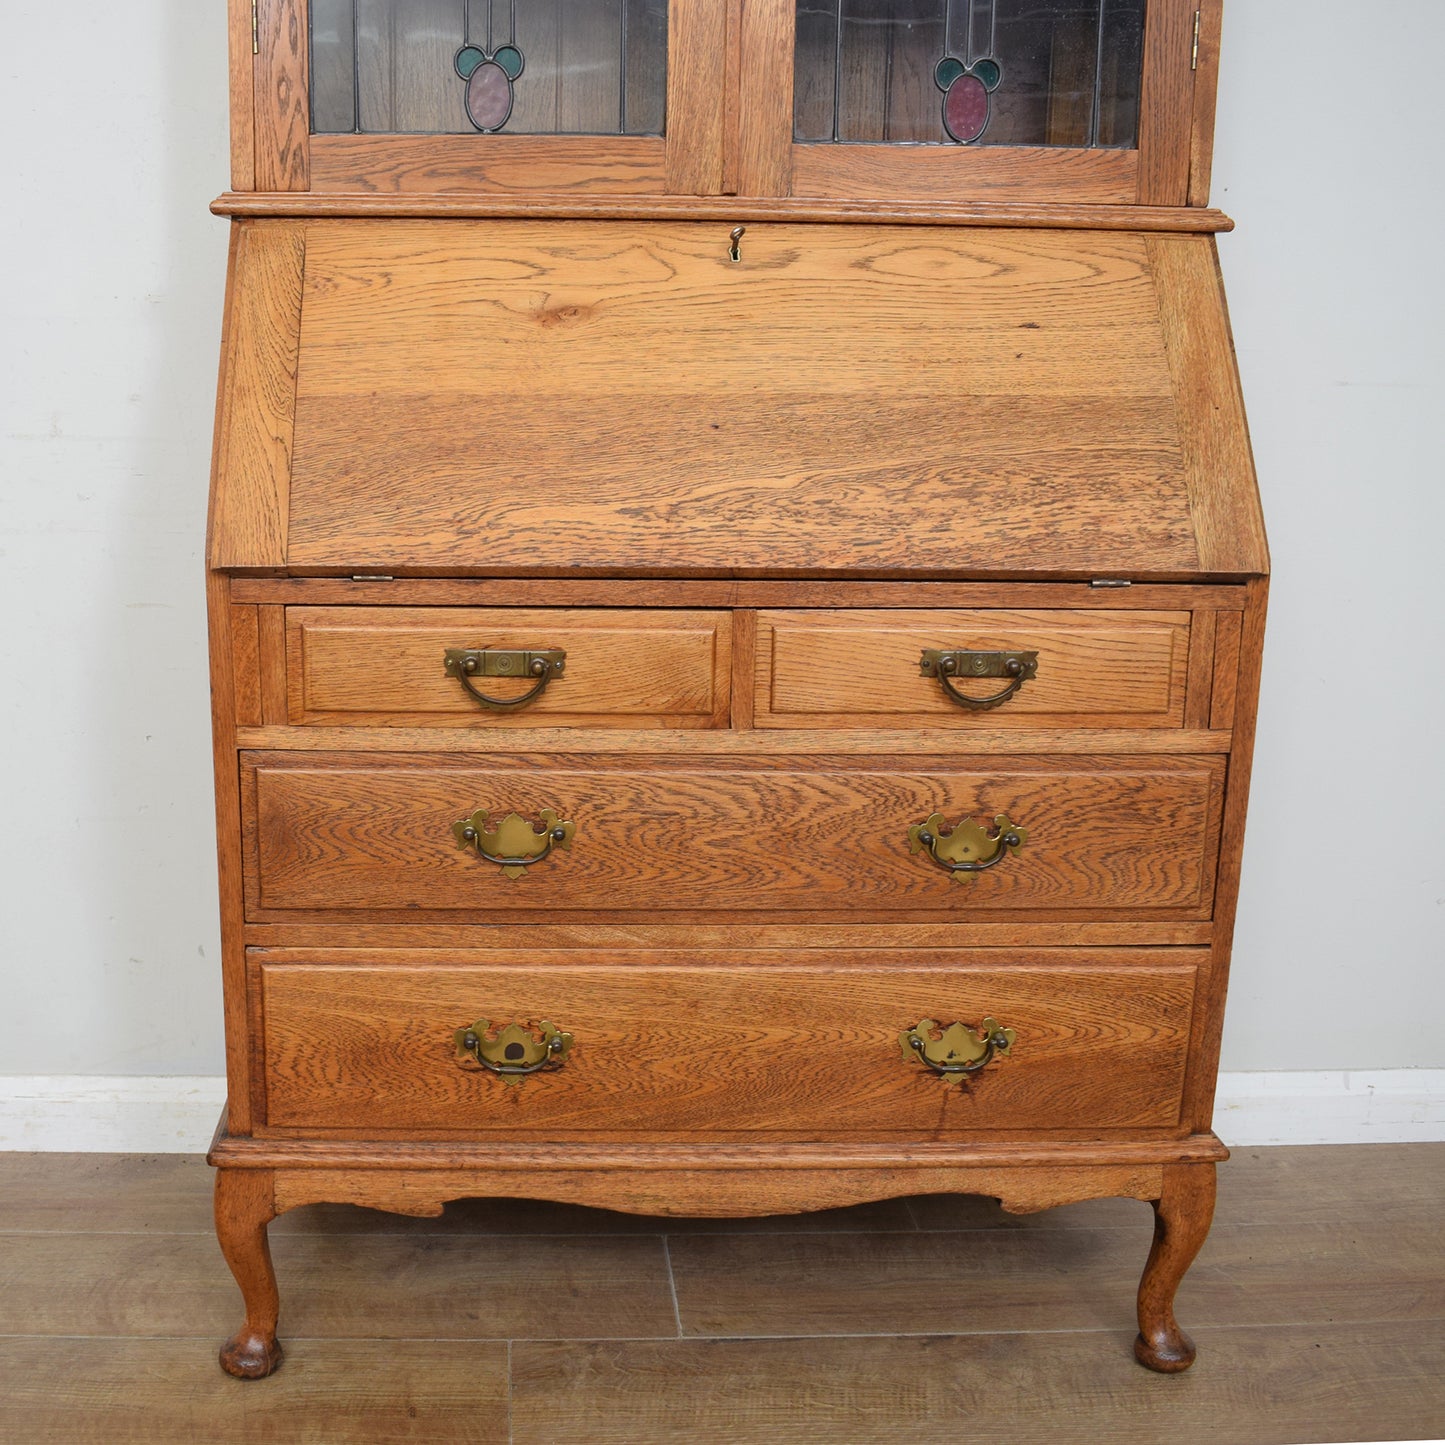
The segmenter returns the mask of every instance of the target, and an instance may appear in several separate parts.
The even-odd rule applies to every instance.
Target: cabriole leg
[[[217,1174],[215,1193],[215,1220],[220,1247],[242,1292],[246,1321],[238,1332],[220,1348],[220,1364],[227,1373],[242,1379],[262,1378],[275,1371],[283,1355],[275,1335],[280,1303],[267,1235],[267,1224],[275,1217],[274,1176],[270,1170],[220,1169]]]
[[[1139,1335],[1134,1345],[1137,1361],[1153,1370],[1171,1374],[1188,1369],[1195,1359],[1195,1345],[1180,1329],[1174,1316],[1174,1299],[1178,1286],[1208,1234],[1214,1210],[1216,1174],[1213,1162],[1165,1167],[1162,1197],[1154,1203],[1155,1217],[1154,1239],[1141,1280],[1138,1298]]]

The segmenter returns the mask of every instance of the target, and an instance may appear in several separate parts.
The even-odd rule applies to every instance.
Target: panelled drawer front
[[[762,612],[758,619],[754,724],[759,727],[1100,727],[1161,728],[1183,725],[1191,614],[1178,612],[968,609],[913,611],[874,610]],[[998,706],[977,711],[950,698],[937,677],[922,674],[919,660],[924,649],[979,652],[1036,652],[1038,671]],[[996,697],[1008,687],[1008,679],[981,677],[956,681],[955,689],[976,700]]]
[[[302,911],[396,911],[416,922],[418,909],[455,911],[483,918],[581,912],[812,912],[832,916],[905,909],[908,917],[960,918],[1005,911],[1116,918],[1201,919],[1211,908],[1224,762],[1213,757],[948,760],[910,757],[893,765],[850,759],[491,758],[243,753],[248,915],[278,921]],[[1026,845],[963,883],[909,843],[909,829],[936,813],[989,825],[1001,813],[1026,832]],[[545,808],[576,827],[567,845],[512,876],[458,844],[455,826],[484,809],[494,823],[510,811],[539,821]]]
[[[253,1000],[264,1019],[265,1117],[270,1128],[299,1130],[612,1132],[649,1135],[764,1132],[944,1135],[953,1130],[1168,1129],[1178,1124],[1196,976],[1204,952],[1177,950],[1041,950],[1030,954],[949,950],[926,954],[821,952],[804,965],[782,955],[614,953],[587,967],[566,953],[328,955],[269,951],[252,955]],[[560,1066],[513,1082],[459,1062],[454,1035],[482,1021],[538,1026],[545,1019],[574,1040]],[[946,1081],[903,1053],[898,1036],[926,1019],[978,1027],[986,1016],[1015,1031],[1014,1046],[964,1083]]]
[[[731,621],[728,612],[605,609],[331,608],[292,606],[286,616],[288,720],[293,724],[420,727],[554,726],[717,727],[728,725]],[[492,709],[477,701],[458,678],[444,671],[447,650],[480,648],[526,650],[564,649],[564,670],[533,699],[519,707]],[[489,696],[514,700],[532,688],[532,678],[476,677],[475,687]]]

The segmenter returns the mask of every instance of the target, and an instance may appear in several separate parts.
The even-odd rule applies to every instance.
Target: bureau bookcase
[[[232,232],[207,549],[229,1100],[214,1146],[217,1231],[246,1310],[220,1361],[233,1375],[263,1377],[281,1361],[267,1223],[288,1208],[328,1200],[432,1216],[455,1198],[505,1195],[659,1214],[783,1214],[928,1191],[984,1194],[1019,1213],[1104,1195],[1151,1201],[1157,1226],[1139,1291],[1138,1360],[1164,1372],[1192,1363],[1172,1299],[1210,1224],[1219,1144],[1210,1121],[1239,874],[1266,596],[1267,554],[1214,240],[1231,223],[1208,205],[1219,0],[243,0],[231,0],[232,188],[214,204]]]

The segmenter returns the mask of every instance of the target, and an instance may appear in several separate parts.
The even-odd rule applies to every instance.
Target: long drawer
[[[731,616],[724,611],[533,608],[391,608],[291,606],[286,613],[287,715],[292,725],[443,727],[726,727],[729,717]],[[486,653],[486,673],[461,676],[454,655]],[[539,667],[544,676],[531,674],[529,663]]]
[[[860,952],[819,951],[804,962],[783,954],[613,952],[583,966],[574,953],[252,952],[252,1006],[263,1035],[264,1118],[269,1129],[287,1131],[538,1132],[554,1138],[595,1131],[652,1138],[724,1134],[952,1136],[960,1131],[1166,1129],[1177,1127],[1201,950],[1143,950]],[[906,1040],[925,1023],[927,1051],[937,1063],[974,1072],[937,1073]],[[1012,1034],[983,1047],[987,1019]],[[542,1050],[548,1038],[565,1036],[558,1055]],[[489,1063],[533,1073],[492,1073]]]
[[[1210,916],[1224,769],[1216,757],[921,758],[885,762],[839,758],[490,757],[427,755],[242,753],[248,916],[276,922],[303,912],[396,913],[415,921],[418,909],[486,919],[565,912],[657,914],[687,912],[962,917],[1004,911],[1104,918],[1202,919]],[[949,848],[972,833],[978,848],[974,865],[965,854],[950,859]]]

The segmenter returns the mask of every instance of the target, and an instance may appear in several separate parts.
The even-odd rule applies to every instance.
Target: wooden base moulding
[[[491,1165],[417,1167],[422,1146],[398,1146],[387,1165],[378,1146],[369,1146],[370,1166],[343,1160],[344,1145],[259,1145],[221,1135],[209,1156],[218,1169],[214,1210],[222,1250],[243,1294],[245,1321],[219,1352],[222,1367],[237,1378],[261,1378],[275,1371],[283,1357],[277,1334],[279,1296],[267,1239],[267,1224],[286,1210],[315,1203],[349,1203],[414,1216],[439,1216],[449,1201],[491,1195],[542,1199],[632,1213],[725,1218],[806,1212],[913,1194],[964,1193],[998,1198],[1006,1212],[1024,1214],[1093,1198],[1122,1197],[1149,1201],[1155,1209],[1155,1237],[1139,1286],[1136,1358],[1149,1368],[1169,1374],[1189,1367],[1195,1348],[1174,1319],[1173,1302],[1178,1285],[1207,1233],[1214,1205],[1215,1161],[1226,1153],[1212,1134],[1173,1146],[1172,1160],[1147,1158],[1161,1147],[1124,1146],[1092,1151],[1095,1159],[1132,1151],[1139,1158],[1087,1163],[1084,1150],[1044,1146],[1032,1163],[987,1162],[989,1150],[912,1146],[894,1155],[867,1146],[749,1146],[746,1152],[698,1147],[580,1148],[569,1162],[567,1150],[548,1146],[520,1151],[474,1146],[454,1152]],[[1012,1147],[1009,1158],[1028,1158],[1028,1150]]]

